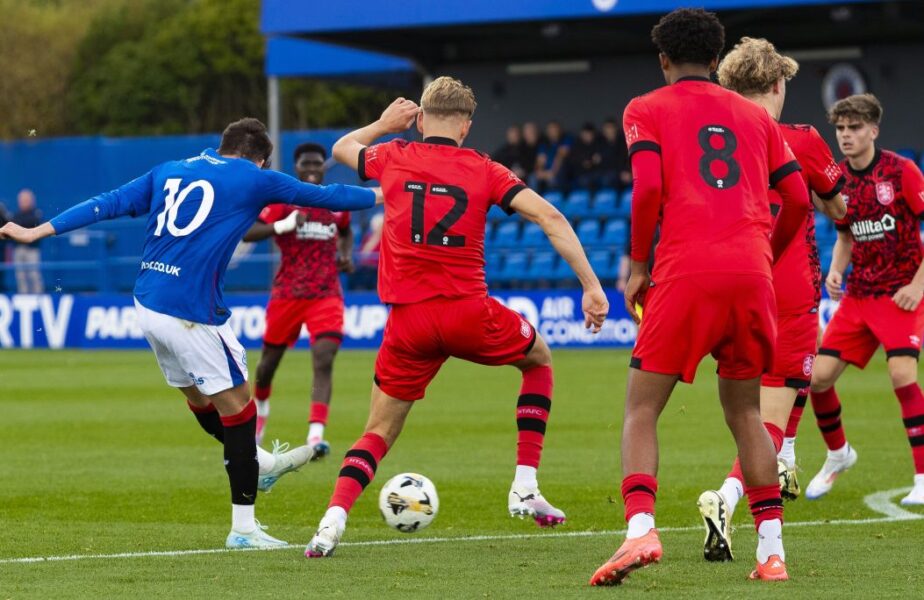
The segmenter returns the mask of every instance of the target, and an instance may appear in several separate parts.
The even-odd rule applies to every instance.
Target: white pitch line
[[[610,535],[617,536],[625,533],[625,529],[620,530],[563,531],[529,534],[483,535],[456,537],[429,537],[351,542],[343,542],[340,547],[362,547],[419,544],[479,542],[488,541],[505,541],[544,538],[560,538],[593,537]],[[265,552],[275,550],[303,549],[306,544],[289,544],[269,549],[250,549],[232,550],[224,548],[165,551],[133,552],[106,554],[84,554],[0,559],[0,564],[21,564],[74,561],[79,560],[160,557],[172,557],[229,553],[234,552]],[[909,487],[870,494],[864,498],[864,502],[871,510],[887,516],[861,519],[841,519],[787,522],[784,527],[804,527],[858,525],[924,519],[924,515],[909,512],[899,508],[890,502],[890,498],[900,493],[908,492]],[[660,532],[685,532],[702,530],[702,526],[660,527]]]

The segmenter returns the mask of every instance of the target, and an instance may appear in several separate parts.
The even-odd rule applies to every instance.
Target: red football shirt
[[[484,240],[487,211],[496,203],[510,213],[509,202],[525,185],[510,170],[477,151],[459,147],[451,139],[431,137],[421,142],[408,142],[400,139],[364,148],[359,155],[359,175],[364,179],[380,180],[384,196],[385,216],[379,261],[378,289],[381,301],[391,304],[406,304],[438,297],[455,298],[487,294],[484,269]]]
[[[771,217],[768,196],[768,181],[772,186],[799,168],[776,123],[762,107],[703,78],[690,77],[632,100],[625,110],[624,125],[630,157],[639,151],[654,151],[661,155],[660,240],[655,251],[654,281],[660,282],[701,273],[747,273],[771,276]],[[637,233],[638,216],[633,214],[632,259],[644,261],[648,259],[645,236]]]
[[[847,280],[847,294],[856,297],[868,297],[894,294],[900,288],[910,283],[921,263],[923,251],[918,222],[924,215],[924,176],[913,162],[892,152],[877,149],[874,159],[867,168],[861,171],[852,170],[846,160],[840,163],[847,180],[842,193],[847,203],[847,215],[837,226],[839,230],[851,232],[853,240],[851,259],[852,270]]]
[[[815,233],[815,211],[808,211],[799,234],[786,249],[773,268],[773,277],[779,315],[802,314],[817,310],[821,297],[821,269]],[[802,168],[801,174],[808,189],[824,200],[831,200],[842,189],[845,179],[828,146],[816,129],[808,125],[780,124],[783,136]],[[771,210],[775,215],[780,206],[779,195],[771,190]]]
[[[281,253],[281,265],[274,279],[271,297],[282,299],[313,299],[342,295],[336,259],[338,234],[346,233],[350,226],[350,212],[334,212],[320,208],[307,208],[281,204],[273,204],[264,208],[258,218],[265,223],[271,223],[284,218],[296,210],[305,215],[305,223],[292,232],[274,237]]]

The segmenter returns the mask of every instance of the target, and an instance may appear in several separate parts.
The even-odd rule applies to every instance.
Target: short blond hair
[[[883,113],[883,109],[881,104],[877,97],[872,94],[867,93],[849,96],[836,102],[831,108],[828,115],[829,122],[834,125],[842,118],[846,118],[851,120],[855,120],[879,126]]]
[[[459,80],[446,76],[441,76],[430,83],[423,92],[420,104],[425,114],[440,117],[463,117],[470,120],[477,105],[473,91]]]
[[[795,60],[779,53],[771,42],[762,38],[743,37],[740,41],[723,59],[718,69],[719,80],[722,86],[745,96],[762,95],[770,92],[774,85],[781,77],[788,81],[798,73],[799,65]]]

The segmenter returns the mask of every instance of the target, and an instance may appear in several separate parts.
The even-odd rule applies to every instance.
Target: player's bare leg
[[[757,567],[751,574],[751,579],[788,579],[785,568],[785,554],[782,542],[782,503],[777,474],[776,448],[762,419],[760,409],[761,403],[759,379],[736,380],[719,377],[719,394],[727,423],[735,439],[746,491],[758,534]],[[779,432],[782,440],[782,430],[778,428]]]
[[[730,535],[731,523],[737,504],[745,493],[744,478],[741,467],[740,459],[736,457],[734,464],[722,486],[717,490],[707,490],[700,495],[697,504],[706,528],[706,536],[704,542],[704,558],[709,561],[726,561],[733,560]],[[760,398],[760,416],[764,427],[770,435],[774,448],[778,450],[783,438],[783,431],[796,398],[795,388],[761,386],[759,390]],[[777,476],[781,466],[777,466]]]
[[[373,384],[370,414],[363,435],[346,454],[329,506],[305,552],[308,558],[330,556],[337,546],[344,531],[349,510],[374,477],[379,463],[400,434],[413,403],[392,397]]]
[[[917,381],[917,358],[910,356],[893,356],[888,359],[888,368],[892,385],[900,404],[903,421],[911,447],[915,472],[913,489],[901,501],[902,505],[916,506],[924,505],[924,396]]]
[[[618,585],[633,571],[659,561],[663,553],[654,520],[655,495],[657,490],[658,451],[657,422],[678,380],[677,376],[646,372],[630,367],[626,396],[621,450],[623,476],[622,489],[628,526],[626,539],[614,555],[595,572],[590,581],[590,585]]]
[[[532,517],[540,527],[553,527],[563,523],[566,518],[565,513],[552,505],[544,498],[539,489],[537,475],[547,422],[551,408],[553,381],[551,352],[546,343],[537,333],[533,347],[524,359],[513,364],[522,372],[523,380],[517,405],[517,425],[518,429],[517,462],[514,479],[508,497],[508,509],[511,516]]]
[[[324,430],[326,426],[332,393],[332,375],[334,361],[340,346],[339,341],[331,338],[322,337],[315,340],[311,348],[312,358],[313,378],[309,419],[309,429],[307,437],[307,444],[314,449],[314,461],[330,454],[330,446],[324,439]]]
[[[257,446],[262,443],[265,433],[265,429],[270,412],[270,406],[269,399],[271,394],[272,382],[276,371],[287,349],[286,345],[277,345],[264,343],[260,360],[256,370],[254,392],[253,396],[257,407],[257,419],[256,436]]]
[[[811,386],[811,400],[818,426],[828,448],[827,457],[825,463],[806,488],[806,498],[814,500],[822,497],[830,491],[839,475],[854,465],[857,459],[857,453],[847,442],[841,420],[841,404],[834,388],[835,383],[847,367],[847,363],[834,356],[819,354],[815,362]]]

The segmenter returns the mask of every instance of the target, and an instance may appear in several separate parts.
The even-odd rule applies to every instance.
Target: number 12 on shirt
[[[449,247],[460,247],[465,245],[465,235],[447,235],[448,229],[463,216],[468,206],[468,198],[464,190],[460,187],[446,184],[427,184],[422,182],[406,181],[404,190],[412,194],[411,240],[413,244],[422,244]],[[433,227],[429,232],[424,233],[424,222],[426,199],[428,194],[432,196],[450,196],[454,201],[452,208]]]

